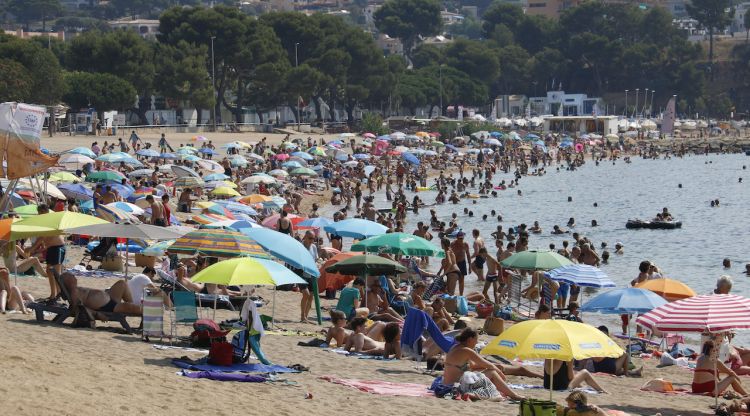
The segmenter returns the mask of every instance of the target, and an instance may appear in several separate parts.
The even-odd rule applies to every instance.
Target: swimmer
[[[594,207],[598,207],[598,203],[596,202],[594,202],[593,205]]]
[[[596,220],[592,220],[591,223],[591,227],[597,227],[598,225],[598,224]]]
[[[495,210],[491,210],[491,214],[492,216],[496,216],[496,212]]]
[[[602,242],[600,246],[601,246],[602,249],[604,249],[608,246],[606,242]]]
[[[530,232],[535,234],[539,234],[542,232],[542,228],[540,226],[538,221],[534,221],[534,222],[533,226],[529,229]]]
[[[609,256],[610,258],[610,253],[606,250],[605,249],[602,253],[602,263],[604,264],[608,264]]]
[[[473,211],[469,211],[468,215],[469,217],[473,217],[474,215]]]
[[[568,196],[567,199],[568,202],[572,202],[572,200],[573,200],[571,196]]]
[[[567,226],[569,227],[575,227],[575,219],[572,217],[568,219]]]
[[[622,243],[620,242],[616,242],[615,245],[615,254],[621,255],[624,254],[624,247]]]
[[[518,196],[522,196],[522,192],[519,188],[519,190],[517,190],[517,194]]]
[[[488,216],[487,214],[484,214],[482,218],[484,222],[485,221],[486,221]]]
[[[723,267],[726,269],[730,269],[731,267],[731,262],[729,258],[724,258],[723,261]]]
[[[500,222],[504,221],[503,220],[502,216],[500,215],[497,216],[497,221]]]
[[[468,208],[465,207],[464,210],[464,214],[468,214],[469,210],[468,212]]]

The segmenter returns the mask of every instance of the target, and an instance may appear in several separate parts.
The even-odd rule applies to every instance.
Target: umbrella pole
[[[272,312],[271,327],[274,328],[275,326],[275,313],[276,293],[276,286],[274,286],[274,289],[272,302]]]
[[[213,313],[212,320],[216,321],[215,320],[215,316],[217,307],[217,300],[219,295],[217,294],[214,295]]]
[[[318,278],[312,277],[312,287],[315,306],[316,310],[317,320],[318,325],[322,325],[322,315],[321,311],[319,293],[318,282]]]
[[[553,397],[553,369],[554,359],[550,359],[549,378],[549,382],[550,390],[549,388],[550,396],[550,401],[552,401]]]
[[[126,239],[126,243],[125,244],[126,248],[125,257],[125,276],[126,280],[128,279],[129,263],[129,239]]]

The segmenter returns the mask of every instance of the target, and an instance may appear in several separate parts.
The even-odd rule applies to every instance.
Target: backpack
[[[246,362],[249,357],[249,352],[247,334],[248,330],[242,330],[237,333],[233,336],[231,344],[232,346],[232,361],[235,363],[242,363]]]
[[[223,366],[231,366],[233,363],[233,345],[225,341],[220,341],[218,342],[212,342],[210,349],[208,359],[209,364]]]
[[[557,416],[557,407],[556,402],[533,399],[524,399],[520,401],[519,410],[519,416]]]
[[[193,325],[194,330],[190,335],[191,345],[195,348],[210,348],[213,342],[221,341],[225,341],[226,334],[230,331],[222,331],[218,324],[212,320],[208,319],[198,319]]]

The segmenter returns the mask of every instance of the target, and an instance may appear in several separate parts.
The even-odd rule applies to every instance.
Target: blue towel
[[[439,375],[433,382],[429,389],[435,393],[436,397],[441,398],[453,392],[455,386],[443,384],[443,377]]]
[[[401,336],[401,345],[411,347],[416,351],[417,342],[421,339],[422,333],[426,330],[435,343],[444,351],[447,352],[454,346],[455,340],[451,337],[444,336],[432,318],[427,315],[424,311],[409,307],[407,313]]]
[[[196,371],[233,372],[260,373],[297,373],[298,371],[283,366],[277,365],[251,364],[241,363],[234,364],[230,366],[222,366],[207,364],[193,364],[173,358],[172,363],[177,366],[184,369]]]

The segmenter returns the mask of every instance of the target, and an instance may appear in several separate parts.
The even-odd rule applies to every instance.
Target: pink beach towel
[[[402,383],[397,383],[373,380],[342,379],[331,376],[321,376],[320,379],[334,383],[355,388],[361,391],[379,395],[413,397],[435,397],[434,393],[428,390],[429,386],[420,384]]]

